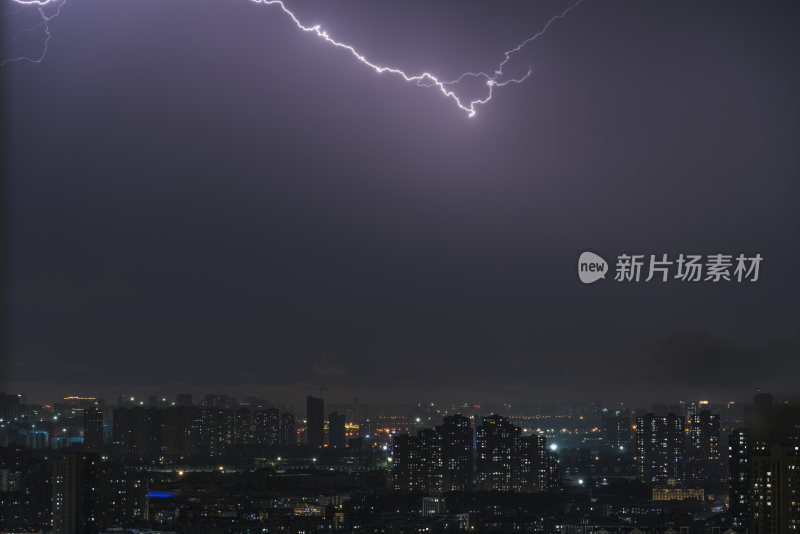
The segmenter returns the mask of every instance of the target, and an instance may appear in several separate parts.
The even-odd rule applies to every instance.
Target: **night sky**
[[[497,89],[496,98],[470,119],[435,91],[377,74],[295,27],[277,10],[242,0],[70,0],[54,22],[49,51],[42,64],[14,63],[3,67],[6,323],[1,372],[5,389],[42,399],[61,394],[208,391],[294,400],[325,383],[330,399],[483,401],[747,399],[757,386],[775,393],[799,393],[800,239],[800,3],[587,0],[510,63],[509,74],[536,70],[526,83]],[[466,70],[492,70],[507,51],[568,5],[562,1],[287,1],[303,21],[318,24],[378,62],[453,78]],[[612,262],[622,253],[760,253],[764,258],[758,283],[582,283],[576,275],[578,255],[593,250]]]

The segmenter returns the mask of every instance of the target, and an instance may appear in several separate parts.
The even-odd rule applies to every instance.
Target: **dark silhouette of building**
[[[203,408],[213,408],[220,407],[219,399],[216,394],[206,394],[200,404]]]
[[[731,524],[752,534],[771,533],[781,534],[800,531],[800,454],[800,406],[787,402],[775,403],[771,395],[759,392],[755,397],[753,408],[749,415],[747,428],[734,430],[729,439],[729,468],[730,512]]]
[[[164,456],[176,458],[188,458],[200,454],[200,434],[199,430],[200,420],[200,410],[196,407],[190,406],[172,406],[162,412],[162,438],[161,451]]]
[[[94,453],[68,453],[55,455],[53,462],[53,534],[93,534],[99,532],[96,514],[96,489],[97,485],[96,474],[98,456]]]
[[[307,418],[306,441],[308,446],[317,448],[323,446],[324,442],[324,400],[320,398],[316,398],[309,395],[307,398]]]
[[[93,406],[83,409],[83,443],[84,449],[88,451],[99,452],[103,445],[103,411],[98,407]]]
[[[20,414],[20,395],[0,393],[0,419],[7,421],[12,421],[18,418]]]
[[[199,428],[203,422],[199,408],[188,406],[172,406],[164,409],[139,407],[129,408],[117,408],[113,411],[112,432],[112,440],[115,454],[125,458],[141,458],[150,459],[164,456],[176,458],[192,457],[200,454],[201,433]]]
[[[176,402],[177,406],[184,407],[192,406],[193,402],[192,395],[190,394],[185,393],[176,395]]]
[[[637,418],[635,431],[636,439],[636,451],[635,458],[641,481],[647,485],[655,485],[684,482],[684,447],[685,427],[684,418],[673,413],[663,416],[657,416],[649,412],[645,416]]]
[[[102,529],[129,524],[144,520],[148,514],[148,474],[135,467],[127,467],[123,464],[102,462],[97,469],[97,521]]]
[[[126,457],[149,458],[160,457],[162,450],[162,411],[158,408],[132,407],[134,408],[116,408],[112,415],[112,438],[115,450],[120,456]]]
[[[332,448],[346,448],[346,430],[345,426],[346,422],[345,415],[334,412],[329,415],[329,429],[328,433],[329,439],[329,446]]]
[[[604,412],[601,417],[601,428],[603,441],[610,447],[619,450],[623,450],[629,446],[631,439],[631,421],[629,412],[626,410],[616,410],[612,412]]]
[[[774,400],[772,394],[758,391],[754,397],[753,408],[756,419],[763,419],[769,416],[772,412]]]
[[[373,419],[367,418],[362,420],[359,426],[359,435],[367,440],[372,439],[375,435],[376,423]]]
[[[286,412],[281,414],[280,419],[280,445],[285,447],[297,445],[297,435],[295,423],[295,418],[293,414]]]

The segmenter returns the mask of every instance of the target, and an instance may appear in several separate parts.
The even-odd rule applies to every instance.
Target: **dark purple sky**
[[[510,70],[536,69],[530,81],[505,88],[471,120],[435,92],[369,71],[346,54],[296,30],[279,11],[242,0],[70,0],[53,24],[49,54],[41,64],[17,63],[2,68],[8,309],[2,371],[5,387],[38,396],[43,392],[208,391],[302,397],[305,384],[327,384],[331,398],[369,400],[439,398],[473,400],[748,398],[756,385],[776,393],[798,393],[800,190],[800,6],[796,3],[586,1],[516,58]],[[464,71],[493,69],[504,51],[539,29],[565,2],[414,1],[394,2],[340,1],[288,2],[302,20],[319,24],[379,62],[453,78]],[[760,253],[765,259],[756,284],[579,284],[576,257],[590,249],[613,261],[618,253]]]

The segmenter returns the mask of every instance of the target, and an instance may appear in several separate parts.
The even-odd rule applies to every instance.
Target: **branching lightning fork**
[[[20,6],[18,9],[12,12],[0,14],[0,16],[9,16],[14,15],[22,11],[26,8],[35,9],[40,19],[38,23],[31,27],[21,30],[10,39],[3,44],[2,50],[4,50],[16,41],[23,35],[27,33],[42,29],[45,37],[40,56],[33,58],[25,55],[13,57],[5,58],[0,61],[0,68],[9,62],[26,61],[37,63],[41,62],[44,58],[46,54],[51,36],[49,23],[60,14],[62,8],[67,0],[11,0],[11,2]]]
[[[554,22],[565,17],[584,0],[575,0],[561,12],[549,19],[541,30],[526,39],[513,48],[504,52],[502,60],[491,74],[484,72],[467,72],[450,81],[443,80],[431,73],[408,74],[399,68],[377,64],[353,46],[332,38],[320,25],[307,26],[288,8],[283,0],[248,0],[254,3],[278,8],[293,22],[297,29],[315,36],[331,46],[345,50],[355,59],[378,73],[388,73],[419,86],[438,89],[442,94],[470,117],[476,116],[477,108],[492,100],[496,88],[525,81],[532,73],[530,66],[525,74],[519,77],[507,77],[504,73],[504,69],[514,55],[545,33]],[[5,49],[24,33],[43,29],[45,37],[41,54],[37,57],[21,56],[6,58],[0,62],[0,66],[10,62],[22,61],[41,62],[45,57],[50,39],[50,22],[58,16],[66,0],[9,0],[20,6],[20,10],[27,8],[36,9],[41,20],[37,25],[24,29],[3,45]],[[460,96],[456,92],[458,85],[468,78],[477,78],[486,83],[483,96],[471,100]]]

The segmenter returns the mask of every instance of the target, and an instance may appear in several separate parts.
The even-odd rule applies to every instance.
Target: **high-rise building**
[[[472,487],[472,434],[471,421],[461,415],[445,416],[444,423],[434,428],[418,430],[416,437],[405,434],[396,436],[393,440],[393,487],[399,491],[424,491],[429,492],[466,491]]]
[[[55,455],[53,462],[53,534],[96,534],[99,530],[96,514],[96,473],[98,457],[95,453],[67,453]]]
[[[359,426],[359,436],[367,440],[372,439],[375,435],[376,423],[372,418],[367,418],[362,420]]]
[[[527,436],[520,436],[517,447],[519,458],[519,464],[515,486],[516,491],[536,493],[546,491],[549,487],[550,474],[549,469],[549,454],[546,447],[546,440],[544,436],[534,434]]]
[[[297,435],[295,423],[295,418],[293,414],[285,412],[280,415],[280,445],[285,447],[297,445]]]
[[[335,412],[329,414],[329,424],[328,428],[329,444],[330,448],[346,448],[346,430],[345,426],[346,420],[344,414],[339,414]]]
[[[732,526],[739,528],[747,528],[751,514],[751,503],[750,466],[752,458],[752,438],[747,430],[734,430],[728,439],[729,453],[729,507]]]
[[[408,492],[421,491],[428,492],[437,490],[435,483],[438,473],[436,463],[439,455],[433,452],[437,447],[438,437],[433,429],[419,431],[417,436],[411,436],[407,434],[398,435],[393,438],[393,466],[392,477],[394,490]]]
[[[736,429],[729,437],[729,483],[731,524],[735,527],[751,534],[774,533],[781,534],[800,531],[800,406],[790,402],[775,403],[771,395],[759,392],[755,397],[752,409],[744,414],[748,424],[746,429]]]
[[[753,534],[788,534],[800,531],[800,446],[786,446],[774,444],[752,456],[750,471],[750,482],[752,490],[751,503],[751,518],[749,532]]]
[[[437,491],[441,491],[443,476],[442,447],[442,438],[435,428],[418,430],[416,444],[418,453],[419,477],[419,485],[421,490],[430,492]]]
[[[235,398],[229,395],[219,395],[217,398],[217,407],[228,410],[233,410],[237,406],[237,402]]]
[[[684,480],[684,418],[673,413],[663,416],[657,416],[652,413],[648,413],[644,416],[637,418],[635,431],[636,439],[636,451],[635,458],[641,481],[648,485],[662,485],[669,482],[681,484]]]
[[[162,412],[162,453],[166,456],[177,458],[186,458],[198,455],[200,451],[200,408],[189,406],[172,406]]]
[[[253,441],[252,413],[249,406],[240,406],[234,410],[234,443],[239,444],[247,444]]]
[[[280,437],[280,414],[278,408],[268,408],[266,409],[257,411],[254,418],[254,434],[255,440],[260,446],[273,447],[279,445]]]
[[[183,407],[192,406],[192,395],[187,393],[185,393],[176,395],[176,404]]]
[[[605,444],[617,450],[626,448],[630,444],[631,428],[630,413],[626,410],[616,410],[614,411],[603,411],[601,418],[601,425],[602,437]]]
[[[235,424],[234,419],[234,411],[230,409],[216,408],[202,408],[201,413],[201,423],[200,434],[205,447],[209,456],[221,456],[225,455],[229,447],[233,442],[234,428]]]
[[[103,445],[103,411],[99,407],[91,406],[83,410],[83,443],[84,449],[88,451],[99,452]]]
[[[122,464],[102,462],[98,467],[96,475],[98,482],[96,489],[98,522],[103,529],[146,519],[148,515],[148,489],[149,479],[148,474],[135,467],[126,467]]]
[[[21,395],[0,393],[0,419],[4,419],[6,421],[12,421],[18,418],[20,414],[20,401]]]
[[[419,465],[419,458],[418,441],[416,437],[408,434],[401,434],[393,437],[392,442],[392,456],[393,460],[392,471],[392,482],[394,490],[406,492],[419,491],[422,484],[419,474],[421,468]]]
[[[472,488],[473,470],[473,434],[471,420],[459,414],[445,417],[442,425],[437,426],[436,430],[440,437],[442,472],[441,483],[441,491],[465,491]]]
[[[113,411],[112,434],[113,442],[116,452],[122,456],[142,458],[152,458],[162,456],[162,410],[155,407],[149,408],[141,407],[117,408]]]
[[[538,492],[547,489],[550,476],[548,456],[544,437],[537,435],[523,436],[520,428],[510,423],[508,418],[494,414],[483,418],[483,422],[477,431],[477,463],[476,484],[478,489],[488,491]]]
[[[482,424],[477,430],[477,474],[476,479],[478,489],[486,491],[490,490],[499,491],[514,491],[514,475],[516,455],[515,447],[521,434],[520,428],[512,425],[507,418],[494,414],[488,417],[484,417]]]
[[[205,408],[214,408],[221,407],[220,405],[218,396],[215,394],[206,394],[201,402],[201,406]]]
[[[316,398],[309,395],[307,398],[307,417],[306,442],[308,446],[316,448],[324,446],[324,400],[320,398]]]
[[[718,414],[713,414],[707,410],[701,410],[693,416],[689,425],[690,429],[689,466],[688,472],[690,481],[708,490],[718,491],[722,489],[723,483],[723,466],[720,451],[720,423]]]

